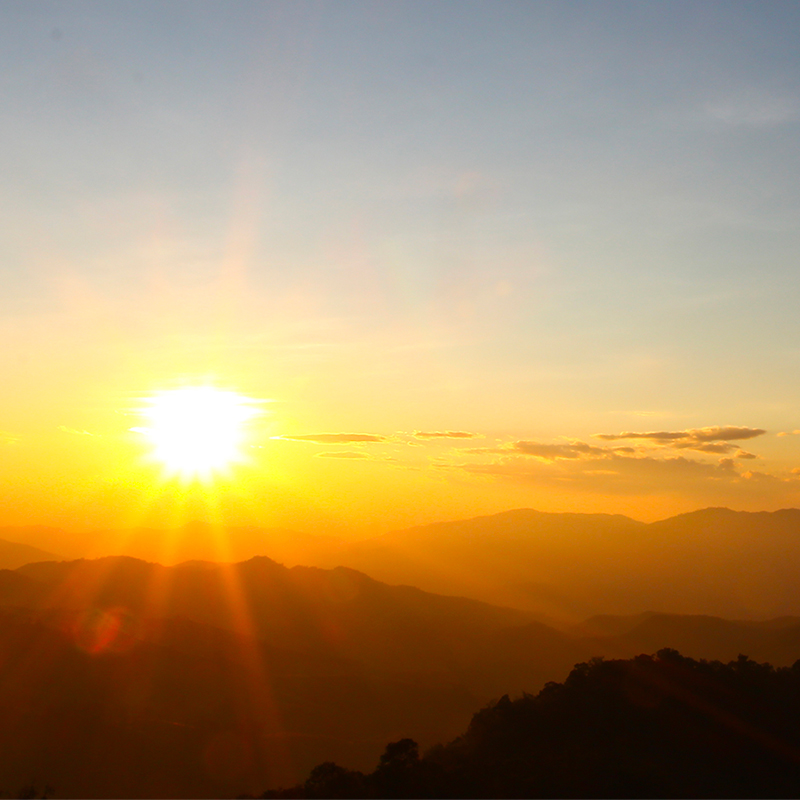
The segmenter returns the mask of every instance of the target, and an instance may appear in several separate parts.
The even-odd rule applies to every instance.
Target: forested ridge
[[[516,797],[797,797],[800,787],[800,660],[791,667],[777,668],[742,656],[728,663],[692,659],[665,648],[655,655],[615,660],[596,659],[576,665],[563,683],[549,682],[537,695],[525,694],[515,700],[505,696],[476,713],[464,734],[421,755],[411,738],[389,743],[375,770],[367,775],[329,762],[317,765],[303,785],[264,792],[264,798],[435,797],[511,798]]]

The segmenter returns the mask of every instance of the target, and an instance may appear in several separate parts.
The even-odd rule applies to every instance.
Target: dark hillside
[[[7,756],[0,764],[0,787],[50,784],[59,796],[99,797],[118,796],[216,797],[297,780],[319,761],[334,758],[366,768],[377,756],[387,738],[414,735],[427,745],[455,735],[467,722],[473,709],[493,696],[502,674],[489,642],[506,628],[531,621],[525,613],[461,598],[436,596],[411,587],[392,587],[349,569],[286,568],[264,557],[234,565],[193,562],[170,568],[125,557],[30,564],[16,571],[0,571],[0,744]]]
[[[410,797],[543,798],[724,797],[796,797],[800,788],[800,663],[778,670],[742,657],[728,664],[691,660],[669,649],[656,655],[609,661],[598,659],[577,665],[563,684],[549,683],[537,696],[527,695],[512,701],[506,696],[476,714],[463,736],[420,757],[412,740],[390,743],[376,770],[366,776],[328,763],[316,767],[304,785],[280,792],[267,792],[264,797]]]

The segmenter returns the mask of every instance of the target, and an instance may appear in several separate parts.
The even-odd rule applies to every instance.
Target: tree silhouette
[[[266,794],[272,797],[311,797],[330,796],[377,797],[796,797],[800,792],[800,660],[793,667],[777,669],[742,656],[726,665],[719,662],[696,661],[668,648],[653,655],[624,660],[595,659],[575,666],[563,684],[549,682],[537,696],[525,694],[515,700],[505,696],[476,713],[464,734],[448,744],[437,746],[420,758],[416,743],[408,738],[389,744],[372,774],[353,773],[329,763],[316,768],[305,785]]]

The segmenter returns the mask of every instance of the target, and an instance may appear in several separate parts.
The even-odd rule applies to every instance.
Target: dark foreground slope
[[[170,568],[125,557],[30,564],[14,571],[0,570],[0,750],[0,789],[11,790],[31,782],[53,785],[57,796],[199,797],[230,796],[298,782],[316,763],[335,761],[363,771],[374,764],[386,742],[412,737],[425,747],[450,739],[464,729],[475,709],[506,693],[534,692],[595,655],[617,657],[687,644],[698,658],[739,651],[780,656],[779,665],[800,659],[800,628],[795,620],[752,623],[670,615],[594,620],[572,635],[552,629],[521,611],[494,607],[474,600],[430,594],[408,586],[390,586],[350,569],[286,568],[264,557],[237,564],[188,563]]]
[[[781,670],[742,657],[728,664],[691,660],[671,650],[661,650],[656,657],[640,656],[629,660],[593,661],[577,665],[563,684],[549,683],[537,696],[525,695],[513,702],[507,696],[476,713],[464,735],[419,757],[415,743],[410,738],[389,744],[376,770],[367,775],[328,763],[317,766],[304,784],[287,790],[267,792],[263,797],[532,797],[797,797],[800,790],[800,662]]]
[[[128,558],[32,564],[15,571],[0,571],[0,749],[0,787],[9,790],[32,782],[51,785],[60,797],[227,797],[299,780],[316,762],[333,759],[367,769],[389,739],[413,735],[427,745],[457,735],[475,708],[503,691],[536,686],[582,658],[580,646],[519,612],[460,598],[432,595],[410,587],[390,587],[352,570],[287,569],[263,557],[232,566],[199,562],[168,568]],[[532,658],[521,653],[512,667],[503,642],[507,628],[526,627],[525,646],[539,653]]]

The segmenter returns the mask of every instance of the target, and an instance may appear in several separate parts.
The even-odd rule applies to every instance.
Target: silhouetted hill
[[[0,539],[0,570],[4,569],[13,570],[25,564],[33,562],[54,560],[59,557],[51,553],[40,549],[27,544],[21,544],[17,542]]]
[[[494,603],[530,610],[540,619],[568,626],[595,614],[632,615],[647,609],[667,613],[704,614],[742,619],[800,615],[800,597],[795,590],[796,575],[800,573],[800,509],[753,513],[710,508],[647,525],[618,515],[552,514],[522,509],[476,519],[416,527],[348,545],[328,559],[357,568],[380,580],[417,585],[426,590],[475,597]]]
[[[639,614],[627,615],[612,615],[608,614],[596,615],[570,628],[569,632],[575,635],[591,637],[602,636],[618,636],[631,631],[656,612],[643,612]]]
[[[19,574],[35,580],[43,589],[32,603],[38,608],[124,607],[140,617],[175,616],[235,631],[283,647],[356,659],[370,666],[395,672],[436,672],[447,669],[453,660],[462,661],[481,649],[483,636],[490,631],[531,621],[522,611],[499,608],[474,600],[434,595],[409,586],[388,586],[352,569],[287,568],[263,556],[233,565],[191,562],[171,568],[123,557],[101,559],[29,564],[19,570]],[[13,597],[2,601],[14,605]]]
[[[758,660],[767,661],[776,666],[789,666],[800,657],[800,619],[789,617],[766,621],[730,620],[702,615],[683,615],[648,613],[639,616],[638,624],[630,625],[632,617],[622,617],[617,628],[624,631],[617,636],[595,636],[581,640],[582,647],[600,655],[615,657],[630,656],[643,652],[653,652],[663,646],[679,650],[692,657],[712,660],[729,661],[744,651]],[[598,629],[597,623],[590,621],[576,630]],[[607,629],[615,628],[612,617],[603,619]]]
[[[429,743],[454,735],[467,721],[472,710],[502,687],[503,656],[496,637],[506,628],[531,622],[527,614],[462,598],[436,596],[411,587],[385,585],[351,569],[287,568],[265,557],[238,564],[194,562],[168,567],[125,557],[29,564],[13,572],[0,570],[0,743],[11,755],[0,764],[0,786],[19,786],[31,779],[57,787],[60,796],[218,796],[299,779],[316,762],[332,757],[367,766],[377,755],[387,738],[412,734]],[[542,653],[534,681],[544,679],[548,654]],[[566,636],[542,630],[550,645]]]
[[[389,743],[375,771],[367,775],[328,763],[317,765],[305,783],[288,790],[268,792],[263,797],[474,797],[478,798],[605,797],[796,797],[800,786],[800,663],[778,670],[742,656],[728,664],[693,661],[671,650],[661,650],[656,657],[640,656],[630,660],[593,661],[577,665],[563,684],[549,683],[537,696],[525,695],[513,701],[506,696],[475,714],[466,732],[449,744],[433,748],[421,759],[415,742],[409,739]]]
[[[317,761],[334,756],[357,764],[374,760],[387,736],[418,729],[429,741],[468,719],[476,698],[458,687],[424,684],[366,675],[363,667],[337,659],[282,650],[214,628],[180,620],[164,620],[143,625],[120,612],[109,611],[45,617],[6,611],[0,614],[0,745],[5,756],[0,763],[0,785],[16,787],[32,780],[55,787],[58,796],[88,797],[149,796],[176,797],[231,796],[242,788],[295,780]]]
[[[316,559],[341,546],[341,539],[323,532],[311,533],[278,528],[265,528],[254,526],[221,526],[193,520],[177,528],[165,530],[146,527],[126,529],[99,529],[87,531],[72,531],[46,526],[26,526],[0,527],[0,536],[64,555],[67,559],[107,557],[120,554],[168,565],[172,565],[191,560],[208,560],[218,562],[240,562],[259,555],[267,555],[276,560],[290,565],[316,563]]]
[[[105,555],[122,553],[170,565],[187,558],[239,562],[257,554],[288,564],[332,568],[345,565],[385,583],[412,585],[433,593],[475,598],[492,604],[526,610],[541,621],[568,628],[593,615],[635,615],[646,609],[663,613],[697,614],[738,619],[759,619],[800,615],[800,597],[795,590],[796,575],[800,572],[800,509],[752,513],[710,508],[647,524],[619,515],[550,513],[521,509],[471,519],[415,527],[359,541],[346,541],[325,535],[252,527],[218,527],[196,522],[170,532],[144,529],[76,534],[46,528],[0,529],[0,534],[69,555]]]
[[[373,762],[386,740],[412,736],[426,745],[455,736],[480,704],[507,692],[533,691],[595,655],[617,656],[678,645],[696,649],[698,657],[743,650],[774,655],[778,664],[800,657],[800,621],[786,618],[761,623],[650,613],[623,620],[605,616],[567,634],[537,621],[524,612],[457,597],[439,596],[408,586],[389,586],[350,568],[287,568],[264,556],[234,565],[195,561],[168,567],[125,556],[90,560],[30,563],[14,571],[0,571],[0,743],[12,755],[0,764],[0,786],[50,783],[61,795],[84,796],[216,796],[293,782],[316,762],[336,759],[361,769]]]

